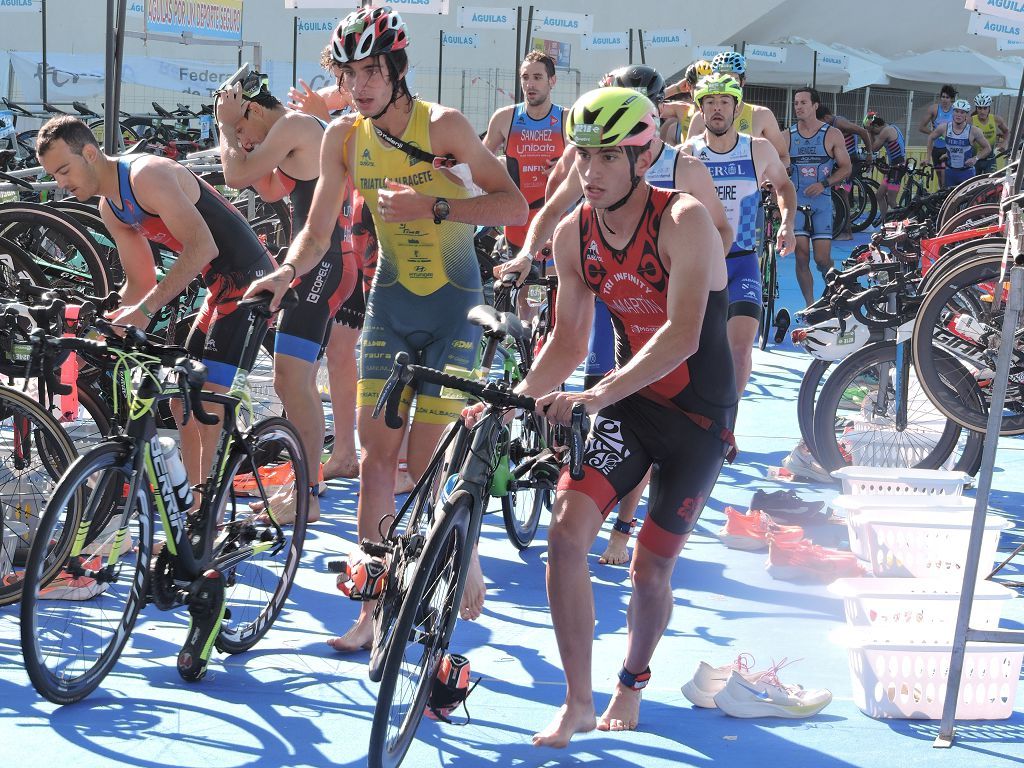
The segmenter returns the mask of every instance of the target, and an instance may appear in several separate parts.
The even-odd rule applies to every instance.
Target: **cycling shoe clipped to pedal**
[[[189,590],[189,603],[190,623],[185,643],[178,655],[177,664],[178,673],[185,681],[196,682],[205,677],[209,659],[226,612],[225,590],[226,584],[223,575],[212,569],[205,572],[202,577],[193,582]]]

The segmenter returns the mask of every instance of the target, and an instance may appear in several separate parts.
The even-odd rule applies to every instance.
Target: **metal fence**
[[[929,105],[936,101],[937,90],[909,90],[871,86],[847,92],[821,92],[822,99],[835,113],[859,122],[869,109],[879,112],[887,121],[900,127],[912,147],[924,147],[927,137],[918,131],[918,125]],[[514,103],[517,72],[509,68],[464,69],[445,67],[440,79],[440,102],[463,112],[479,133],[485,131],[490,117],[498,108]],[[150,113],[153,100],[172,110],[179,102],[197,110],[208,98],[175,91],[125,83],[122,87],[121,110],[132,113]],[[770,107],[784,130],[795,121],[792,111],[792,92],[798,86],[780,87],[747,84],[745,91],[750,102]],[[558,71],[552,100],[567,107],[581,94],[597,86],[604,72],[587,72],[572,69]],[[426,100],[438,100],[438,68],[420,66],[415,69],[414,90]],[[996,95],[993,99],[992,111],[1003,118],[1011,128],[1016,106],[1016,97]],[[38,102],[38,93],[24,93],[18,79],[11,77],[8,96],[16,101]],[[225,52],[224,62],[232,61],[235,54]],[[99,102],[89,105],[99,111]],[[26,120],[24,128],[34,127]]]

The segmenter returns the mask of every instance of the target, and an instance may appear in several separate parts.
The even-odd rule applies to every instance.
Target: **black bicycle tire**
[[[69,215],[90,232],[104,261],[105,268],[112,286],[116,289],[121,287],[125,281],[124,273],[117,250],[116,242],[103,221],[98,209],[87,204],[71,200],[48,201],[48,205]],[[110,245],[103,244],[97,240],[96,235],[102,236]]]
[[[131,580],[130,593],[118,632],[114,633],[113,640],[86,673],[80,676],[75,686],[54,681],[39,659],[41,653],[37,642],[40,634],[34,614],[38,596],[34,584],[47,584],[53,577],[46,578],[43,568],[46,552],[38,543],[44,539],[39,536],[30,551],[21,606],[21,634],[23,658],[32,684],[41,695],[57,704],[68,704],[82,699],[96,688],[115,665],[130,635],[145,599],[148,576],[148,564],[152,546],[153,524],[152,510],[144,483],[136,498],[128,501],[134,505],[143,499],[145,508],[136,515],[140,528],[136,551],[136,568]],[[124,447],[120,442],[104,442],[79,458],[62,479],[40,524],[39,530],[44,534],[55,527],[68,502],[62,500],[75,492],[82,483],[98,471],[116,471],[116,467],[123,467]],[[72,530],[80,523],[81,505],[76,507]],[[55,560],[59,567],[67,556],[66,552]]]
[[[458,556],[450,569],[455,571],[456,587],[451,601],[445,607],[448,614],[439,618],[440,633],[434,632],[435,648],[429,649],[425,646],[420,664],[415,698],[409,707],[394,748],[389,750],[387,741],[392,705],[404,655],[397,652],[397,645],[388,655],[382,675],[370,733],[368,760],[369,768],[397,768],[410,746],[424,711],[438,664],[454,624],[469,565],[468,537],[472,514],[469,499],[462,497],[440,516],[429,536],[404,602],[399,611],[395,632],[396,637],[409,638],[412,644],[423,644],[411,639],[414,626],[424,621],[422,601],[440,559],[449,545],[449,539],[454,533]]]
[[[936,216],[936,228],[940,227],[950,216],[966,207],[973,205],[977,198],[990,188],[995,189],[1001,187],[1001,182],[987,177],[976,177],[965,181],[952,190],[940,206]]]
[[[296,513],[291,527],[291,540],[285,548],[285,564],[275,589],[255,620],[242,627],[237,627],[233,624],[238,618],[237,611],[232,611],[233,616],[224,622],[215,642],[220,651],[231,654],[242,653],[255,645],[273,625],[283,609],[298,569],[303,547],[308,515],[309,494],[304,492],[308,485],[308,471],[300,437],[291,423],[279,417],[273,417],[256,422],[247,432],[244,439],[247,443],[261,435],[273,435],[274,442],[291,443],[288,449],[294,475]],[[248,454],[237,445],[228,458],[228,469],[214,499],[212,509],[221,511],[229,496],[234,494],[233,481],[235,474],[248,458]],[[231,590],[230,586],[226,598],[227,607],[231,608]]]
[[[845,199],[839,193],[834,187],[831,191],[831,198],[833,207],[832,228],[832,236],[843,231],[844,231],[846,222],[849,216],[849,206]]]
[[[935,350],[942,349],[934,343],[934,329],[938,316],[949,300],[964,287],[984,282],[998,280],[1002,267],[1002,254],[967,261],[957,269],[943,273],[943,281],[926,294],[918,311],[911,342],[917,374],[922,387],[939,411],[961,426],[976,432],[985,433],[987,429],[988,408],[984,407],[974,414],[961,403],[953,403],[946,396],[946,392],[937,388],[941,382],[939,372],[935,364]],[[1004,413],[999,434],[1003,436],[1010,436],[1024,433],[1024,413],[1009,416]],[[1001,319],[995,322],[1001,331]],[[970,374],[964,369],[965,376]]]
[[[89,274],[90,285],[85,289],[95,295],[105,295],[109,292],[111,281],[102,259],[88,231],[70,216],[45,204],[36,204],[17,202],[0,204],[0,236],[12,239],[24,231],[18,227],[31,226],[41,226],[59,231],[62,236],[72,243],[82,259]],[[50,283],[56,286],[60,285],[49,270],[43,269]],[[78,283],[75,287],[84,288]],[[15,240],[15,244],[22,245]]]
[[[918,287],[918,293],[923,296],[930,292],[935,285],[939,285],[944,282],[946,275],[960,269],[965,264],[987,256],[1001,256],[1005,251],[1006,240],[1001,234],[986,237],[963,241],[952,246],[927,272]]]
[[[54,482],[54,487],[79,454],[67,433],[53,415],[27,394],[7,385],[0,385],[0,409],[5,414],[13,407],[27,416],[33,426],[33,444],[41,463]],[[0,606],[17,602],[21,595],[21,582],[4,583],[0,580]],[[5,504],[10,504],[10,499],[18,494],[4,492]]]
[[[553,499],[554,484],[541,478],[531,477],[526,479],[533,497],[528,493],[523,495],[529,498],[530,513],[523,524],[516,516],[517,490],[510,487],[509,492],[501,500],[504,525],[506,534],[511,543],[520,551],[527,549],[535,538],[539,525],[543,509],[550,510]],[[531,447],[531,451],[540,451],[546,444],[546,426],[537,423],[540,417],[532,413],[524,413],[521,417],[517,417],[513,423],[522,423],[526,432],[535,435],[538,441],[536,445]],[[513,468],[513,485],[517,482],[514,477],[515,471]]]
[[[762,286],[762,303],[759,327],[758,347],[762,351],[766,349],[773,322],[774,296],[776,289],[775,281],[777,277],[777,255],[775,251],[775,244],[766,235],[762,248],[762,256],[759,268]]]
[[[50,283],[44,273],[27,252],[15,243],[5,238],[0,235],[0,256],[7,256],[10,261],[9,266],[16,274],[26,275],[32,284],[42,288],[50,287]]]
[[[860,193],[863,197],[865,209],[870,212],[866,217],[863,210],[851,220],[851,230],[854,232],[860,232],[868,228],[874,221],[878,212],[877,189],[872,187],[864,178],[858,177],[853,182],[851,186],[851,196],[853,193],[853,186],[859,187],[861,191]]]
[[[981,226],[980,221],[999,215],[999,204],[983,204],[966,208],[951,214],[937,229],[935,237],[939,237],[956,232],[956,230],[964,227],[977,228]]]
[[[862,348],[842,361],[824,383],[818,397],[814,417],[814,439],[819,463],[829,473],[850,464],[842,455],[835,437],[837,411],[841,398],[855,376],[873,366],[889,363],[895,364],[896,352],[895,343],[881,343]],[[953,452],[962,431],[958,425],[948,419],[940,437],[931,451],[913,466],[918,468],[933,469],[940,467]]]
[[[813,457],[817,460],[814,442],[813,419],[816,400],[822,383],[827,372],[834,363],[830,361],[814,358],[805,371],[798,391],[797,402],[798,423],[802,441]]]

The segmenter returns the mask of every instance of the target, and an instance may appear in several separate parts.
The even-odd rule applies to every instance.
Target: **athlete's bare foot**
[[[610,534],[608,544],[605,551],[599,558],[599,564],[617,565],[621,565],[629,562],[629,554],[628,543],[631,535],[613,529]]]
[[[486,588],[476,547],[474,547],[461,604],[460,611],[460,618],[467,620],[476,620],[481,615],[486,593]]]
[[[325,481],[336,479],[353,479],[358,478],[359,470],[359,464],[358,459],[354,456],[346,456],[332,453],[330,458],[323,466],[323,477]]]
[[[279,525],[289,525],[295,522],[295,505],[294,486],[289,486],[280,490],[270,498],[269,502],[275,514],[275,518]],[[314,494],[309,494],[309,498],[307,518],[307,523],[316,522],[320,516],[320,509],[318,497]],[[249,506],[255,512],[262,512],[258,519],[261,524],[268,521],[263,502],[255,502]]]
[[[642,691],[630,689],[618,683],[609,705],[597,722],[597,729],[603,731],[612,731],[635,730],[638,722]]]
[[[334,650],[343,654],[353,653],[370,649],[373,635],[372,612],[366,611],[360,613],[352,627],[342,636],[330,638],[326,643]]]
[[[415,486],[415,479],[409,474],[407,470],[400,469],[396,472],[395,495],[405,494],[411,492]]]
[[[563,748],[567,746],[574,734],[592,731],[596,727],[595,714],[592,704],[588,706],[580,704],[565,704],[560,708],[558,713],[547,728],[535,734],[532,738],[533,746],[543,746],[555,748]]]

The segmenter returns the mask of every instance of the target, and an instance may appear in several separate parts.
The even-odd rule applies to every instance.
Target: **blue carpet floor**
[[[784,766],[818,768],[897,766],[997,767],[1024,764],[1024,688],[1010,720],[961,724],[953,750],[933,750],[937,721],[873,721],[854,707],[845,651],[830,636],[844,624],[842,604],[823,587],[775,581],[764,570],[765,555],[727,550],[714,536],[726,505],[746,507],[755,489],[782,487],[765,478],[798,441],[794,396],[809,357],[787,344],[755,355],[754,375],[740,411],[737,433],[742,453],[736,464],[726,468],[673,577],[675,608],[669,629],[656,654],[637,733],[581,735],[565,752],[533,748],[529,737],[549,722],[562,698],[563,682],[544,591],[545,533],[521,555],[506,541],[499,516],[490,516],[479,545],[489,590],[483,619],[457,625],[453,649],[466,653],[483,681],[470,700],[472,723],[463,728],[424,721],[404,765],[412,767],[541,766]],[[334,654],[323,641],[348,627],[358,607],[337,593],[326,561],[352,548],[358,484],[334,481],[322,501],[324,517],[308,532],[303,564],[284,615],[252,653],[233,657],[216,654],[206,680],[191,686],[178,678],[174,660],[185,634],[187,615],[146,609],[115,672],[84,702],[59,709],[39,698],[22,668],[16,607],[0,608],[0,741],[5,765],[140,766],[364,766],[376,686],[365,677],[366,653],[345,659]],[[743,652],[756,656],[758,668],[785,657],[794,662],[781,673],[783,681],[832,690],[835,699],[820,715],[804,721],[730,719],[718,711],[693,709],[679,691],[702,659],[721,666]],[[598,565],[604,533],[591,559],[597,613],[594,676],[598,711],[607,703],[624,651],[628,584],[626,568]],[[992,505],[1024,524],[1023,454],[1018,440],[1005,440],[997,459]],[[781,267],[785,305],[799,307],[791,258]],[[807,531],[818,543],[838,545],[845,529],[825,524]],[[837,488],[798,483],[794,486],[807,498],[831,499]],[[1016,599],[1004,613],[1004,627],[1024,627],[1024,606]],[[1001,549],[1011,551],[1020,541],[1012,530],[1002,536]],[[837,242],[836,259],[849,251]]]

